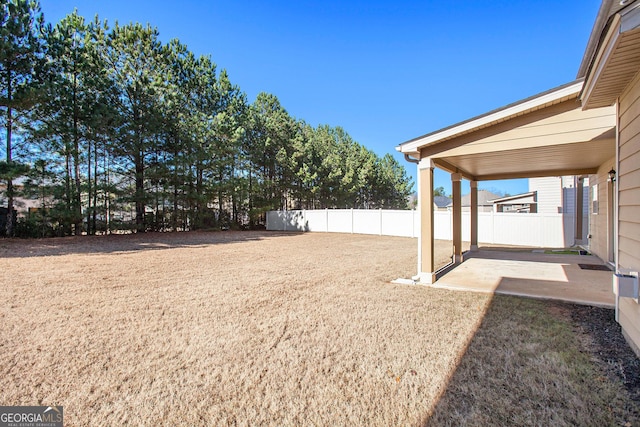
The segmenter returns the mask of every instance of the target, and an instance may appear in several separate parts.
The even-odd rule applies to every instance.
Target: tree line
[[[180,41],[161,42],[156,28],[135,23],[109,26],[98,18],[88,22],[75,11],[54,25],[46,23],[37,0],[1,0],[0,17],[0,103],[6,160],[0,161],[0,176],[6,216],[1,234],[35,236],[93,234],[122,230],[149,231],[260,227],[268,210],[334,208],[405,208],[412,184],[403,167],[388,153],[382,158],[352,139],[343,128],[324,125],[314,127],[288,114],[275,95],[261,92],[251,104],[246,96],[208,56],[196,56]],[[15,221],[15,198],[38,200],[28,215]]]

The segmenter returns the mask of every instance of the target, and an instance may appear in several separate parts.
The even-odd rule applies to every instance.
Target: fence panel
[[[325,232],[329,231],[328,226],[328,210],[304,210],[305,218],[306,230],[313,232]]]
[[[434,238],[437,240],[452,240],[452,229],[453,225],[452,218],[452,213],[448,211],[434,211]]]
[[[360,234],[381,234],[381,210],[353,210],[353,232]]]
[[[381,210],[381,234],[384,235],[408,237],[417,237],[419,233],[416,227],[416,223],[415,218],[419,216],[417,211],[411,210]],[[418,220],[417,225],[419,228],[419,222]]]
[[[331,210],[331,208],[328,212],[328,228],[330,232],[353,233],[353,217],[351,209],[339,209]]]
[[[418,237],[420,232],[420,216],[418,211],[408,210],[382,210],[331,209],[327,210],[273,211],[267,213],[267,230],[330,232],[370,234],[410,237]],[[573,224],[562,214],[535,214],[478,212],[478,239],[479,243],[561,248],[573,245],[574,231],[567,229],[567,224]],[[452,213],[448,211],[434,211],[434,238],[438,240],[452,240]],[[466,241],[470,241],[470,212],[462,212],[462,238]]]

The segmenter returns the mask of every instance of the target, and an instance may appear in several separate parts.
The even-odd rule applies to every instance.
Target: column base
[[[432,284],[436,282],[436,276],[435,272],[421,272],[414,276],[413,275],[412,280],[418,284]]]
[[[470,251],[473,251],[474,252],[479,250],[478,245],[470,245]]]

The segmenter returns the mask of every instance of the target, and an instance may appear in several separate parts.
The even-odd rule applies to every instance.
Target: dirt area
[[[504,343],[493,351],[508,350],[513,336],[523,336],[532,323],[531,318],[511,316],[515,299],[388,283],[392,279],[413,275],[416,267],[416,240],[407,238],[316,233],[218,232],[89,237],[40,240],[0,240],[0,269],[3,273],[0,312],[0,405],[63,405],[66,425],[391,425],[446,424],[451,395],[459,392],[455,384],[468,384],[466,365],[476,350],[498,359],[477,343],[501,330]],[[533,424],[571,424],[585,419],[575,414],[588,407],[589,420],[610,423],[634,412],[614,415],[610,407],[586,393],[576,395],[573,407],[548,410],[533,402]],[[574,381],[605,396],[613,396],[635,407],[622,383],[605,374],[592,378],[572,375],[579,367],[553,359],[564,370],[551,380],[566,394],[575,395]],[[471,369],[472,381],[503,395],[502,385]],[[500,375],[535,375],[495,365]],[[532,352],[516,363],[527,365],[540,353]],[[446,261],[449,244],[444,242],[439,250]],[[577,349],[583,348],[578,339],[566,341]],[[540,344],[544,360],[553,352]],[[566,316],[556,315],[562,325],[571,324]],[[539,381],[534,377],[521,377],[520,382]],[[610,388],[602,392],[600,376]],[[503,410],[516,411],[511,401]],[[523,312],[535,310],[522,302]],[[570,337],[582,334],[571,329]],[[594,360],[593,369],[603,368]]]
[[[603,372],[610,378],[623,383],[631,398],[640,408],[640,360],[631,349],[622,335],[620,326],[615,320],[615,311],[609,309],[577,305],[557,304],[564,315],[569,317],[579,337],[592,356],[593,360],[597,362]]]

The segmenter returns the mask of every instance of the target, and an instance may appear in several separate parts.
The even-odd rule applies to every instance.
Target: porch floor
[[[577,264],[604,264],[598,257],[590,255],[583,256],[577,255],[535,253],[530,251],[481,250],[473,252],[466,252],[464,261],[443,275],[431,286],[448,289],[498,293],[564,301],[588,305],[607,307],[615,307],[615,297],[612,291],[612,271],[582,270]]]

